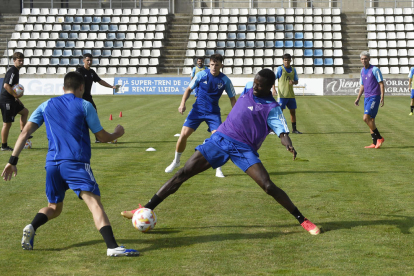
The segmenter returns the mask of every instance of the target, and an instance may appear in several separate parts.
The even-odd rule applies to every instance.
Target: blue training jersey
[[[46,166],[51,165],[57,165],[63,162],[70,161],[86,163],[90,163],[91,153],[91,148],[89,134],[89,128],[95,134],[103,129],[101,125],[95,109],[90,102],[77,97],[73,94],[63,94],[65,95],[50,99],[39,106],[30,117],[29,121],[41,126],[45,122],[46,131],[49,144],[49,149],[46,158]]]
[[[209,113],[220,113],[220,109],[218,103],[223,91],[227,91],[226,92],[229,98],[235,97],[236,95],[234,88],[231,81],[227,76],[222,73],[215,77],[210,73],[210,69],[207,69],[198,73],[197,73],[190,83],[189,86],[192,90],[198,87],[197,99],[193,106],[193,109],[200,112]]]

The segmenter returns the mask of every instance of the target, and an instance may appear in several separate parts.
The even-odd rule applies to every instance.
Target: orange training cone
[[[122,117],[122,110],[119,115],[119,117]]]
[[[113,120],[112,114],[110,114],[109,120]]]

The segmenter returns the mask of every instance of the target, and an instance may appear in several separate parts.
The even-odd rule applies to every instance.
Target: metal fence
[[[342,8],[342,0],[272,0],[220,0],[193,0],[193,8],[258,8]]]
[[[370,8],[410,8],[414,7],[414,0],[364,0],[364,5],[365,9]]]
[[[172,9],[173,0],[21,0],[21,4],[22,8],[75,8],[73,9],[82,8],[88,8],[115,9],[121,9],[136,8],[140,9],[147,8],[168,8],[171,13]]]

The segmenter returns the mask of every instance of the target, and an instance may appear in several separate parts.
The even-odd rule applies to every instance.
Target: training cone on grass
[[[122,110],[119,115],[119,117],[123,117],[122,112]]]
[[[109,120],[113,120],[112,114],[110,114]]]

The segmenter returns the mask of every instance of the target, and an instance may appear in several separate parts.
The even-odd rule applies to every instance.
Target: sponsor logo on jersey
[[[249,106],[248,109],[252,111],[253,111],[253,106]]]

